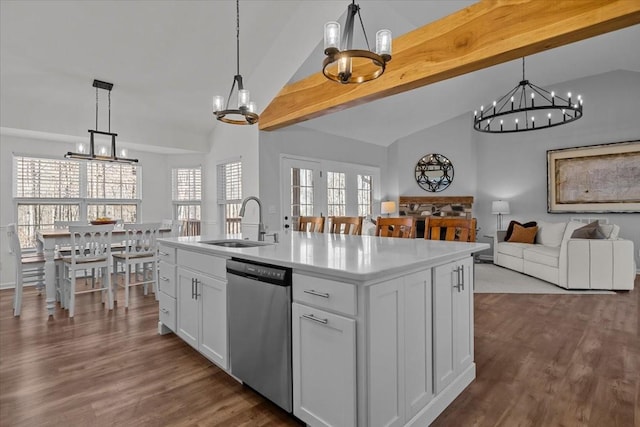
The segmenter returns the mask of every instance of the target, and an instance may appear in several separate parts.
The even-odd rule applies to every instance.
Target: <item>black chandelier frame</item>
[[[483,106],[474,112],[473,125],[475,130],[488,133],[512,133],[543,129],[567,124],[580,119],[583,115],[583,101],[580,94],[577,98],[577,102],[573,102],[571,93],[565,98],[532,83],[525,78],[525,59],[522,57],[522,80],[506,94],[496,101],[485,111]],[[539,120],[535,120],[534,112],[547,113]],[[514,118],[508,123],[504,120]]]
[[[343,51],[333,47],[326,48],[324,52],[327,57],[323,61],[323,65],[322,72],[327,79],[344,84],[357,83],[363,83],[380,77],[384,72],[386,67],[386,63],[390,61],[392,57],[388,54],[379,55],[371,50],[360,12],[360,6],[355,4],[355,0],[352,0],[352,2],[348,7],[345,25],[345,29],[342,35],[341,46],[346,47]],[[337,67],[338,72],[331,72],[330,67],[333,64],[342,60],[355,59],[353,58],[369,59],[377,68],[373,72],[362,74],[354,74],[350,66],[346,72],[339,72],[339,67]],[[361,49],[352,49],[354,25],[354,19],[357,14],[359,19],[367,48],[367,50]]]

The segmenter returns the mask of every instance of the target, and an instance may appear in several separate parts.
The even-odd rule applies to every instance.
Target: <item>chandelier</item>
[[[527,131],[548,128],[569,123],[581,118],[583,114],[583,101],[580,94],[575,101],[569,91],[566,99],[554,92],[550,92],[532,83],[525,78],[525,59],[522,57],[522,79],[516,87],[490,105],[486,110],[483,104],[478,111],[474,111],[474,117],[473,126],[476,131],[491,133],[507,133]]]
[[[93,85],[96,89],[96,108],[95,115],[96,119],[95,130],[89,129],[90,137],[89,146],[87,147],[83,144],[78,144],[77,147],[78,152],[69,152],[63,157],[68,158],[86,160],[95,160],[126,163],[134,163],[139,161],[135,159],[126,158],[126,150],[122,149],[118,154],[116,147],[116,140],[117,134],[111,132],[110,126],[111,110],[111,91],[114,85],[110,83],[94,79]],[[98,131],[99,104],[98,106],[99,96],[99,89],[108,91],[108,132]],[[95,135],[101,135],[110,137],[110,150],[105,146],[99,147],[96,153],[96,144]]]
[[[327,22],[324,27],[324,52],[327,57],[323,60],[323,73],[328,79],[345,84],[350,83],[361,83],[376,79],[384,73],[386,65],[391,59],[391,46],[392,40],[391,31],[387,29],[379,30],[376,34],[376,52],[371,51],[360,13],[360,7],[353,1],[348,7],[344,33],[340,42],[340,23],[333,21]],[[352,49],[354,17],[358,15],[368,50]]]
[[[242,77],[239,70],[239,0],[236,0],[236,7],[237,11],[236,18],[237,23],[236,30],[237,71],[232,84],[226,104],[223,96],[217,95],[213,97],[213,113],[219,121],[226,123],[238,125],[252,125],[258,122],[260,116],[256,113],[257,107],[255,102],[250,102],[250,94],[249,90],[244,89]],[[237,109],[231,109],[228,107],[237,83]]]

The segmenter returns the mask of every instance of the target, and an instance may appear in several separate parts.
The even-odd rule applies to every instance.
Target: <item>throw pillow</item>
[[[518,224],[514,224],[513,230],[508,242],[527,243],[531,244],[534,243],[535,237],[538,230],[538,226],[528,227],[524,227]]]
[[[510,222],[505,235],[505,241],[509,241],[509,239],[511,236],[513,232],[514,225],[518,225],[525,228],[532,227],[534,227],[538,224],[534,221],[533,221],[522,224],[517,221],[512,220]]]
[[[572,234],[570,238],[593,239],[604,239],[605,235],[600,231],[598,221],[595,221],[575,230]]]
[[[541,244],[545,246],[552,247],[558,247],[561,245],[567,223],[563,222],[557,223],[553,223],[540,221],[538,224],[539,229],[536,238],[536,243]]]

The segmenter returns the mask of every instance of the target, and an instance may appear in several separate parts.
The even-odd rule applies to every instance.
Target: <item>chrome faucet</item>
[[[250,196],[245,198],[242,202],[241,208],[239,214],[240,217],[244,217],[246,205],[248,201],[253,200],[257,202],[259,210],[259,215],[258,236],[258,241],[264,241],[264,237],[266,233],[265,227],[263,222],[262,209],[262,204],[258,197]]]

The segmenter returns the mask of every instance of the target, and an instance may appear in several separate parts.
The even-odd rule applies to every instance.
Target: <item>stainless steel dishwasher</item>
[[[292,412],[291,312],[291,269],[279,266],[261,264],[239,259],[227,260],[228,297],[229,356],[232,374],[249,386],[288,412]]]

